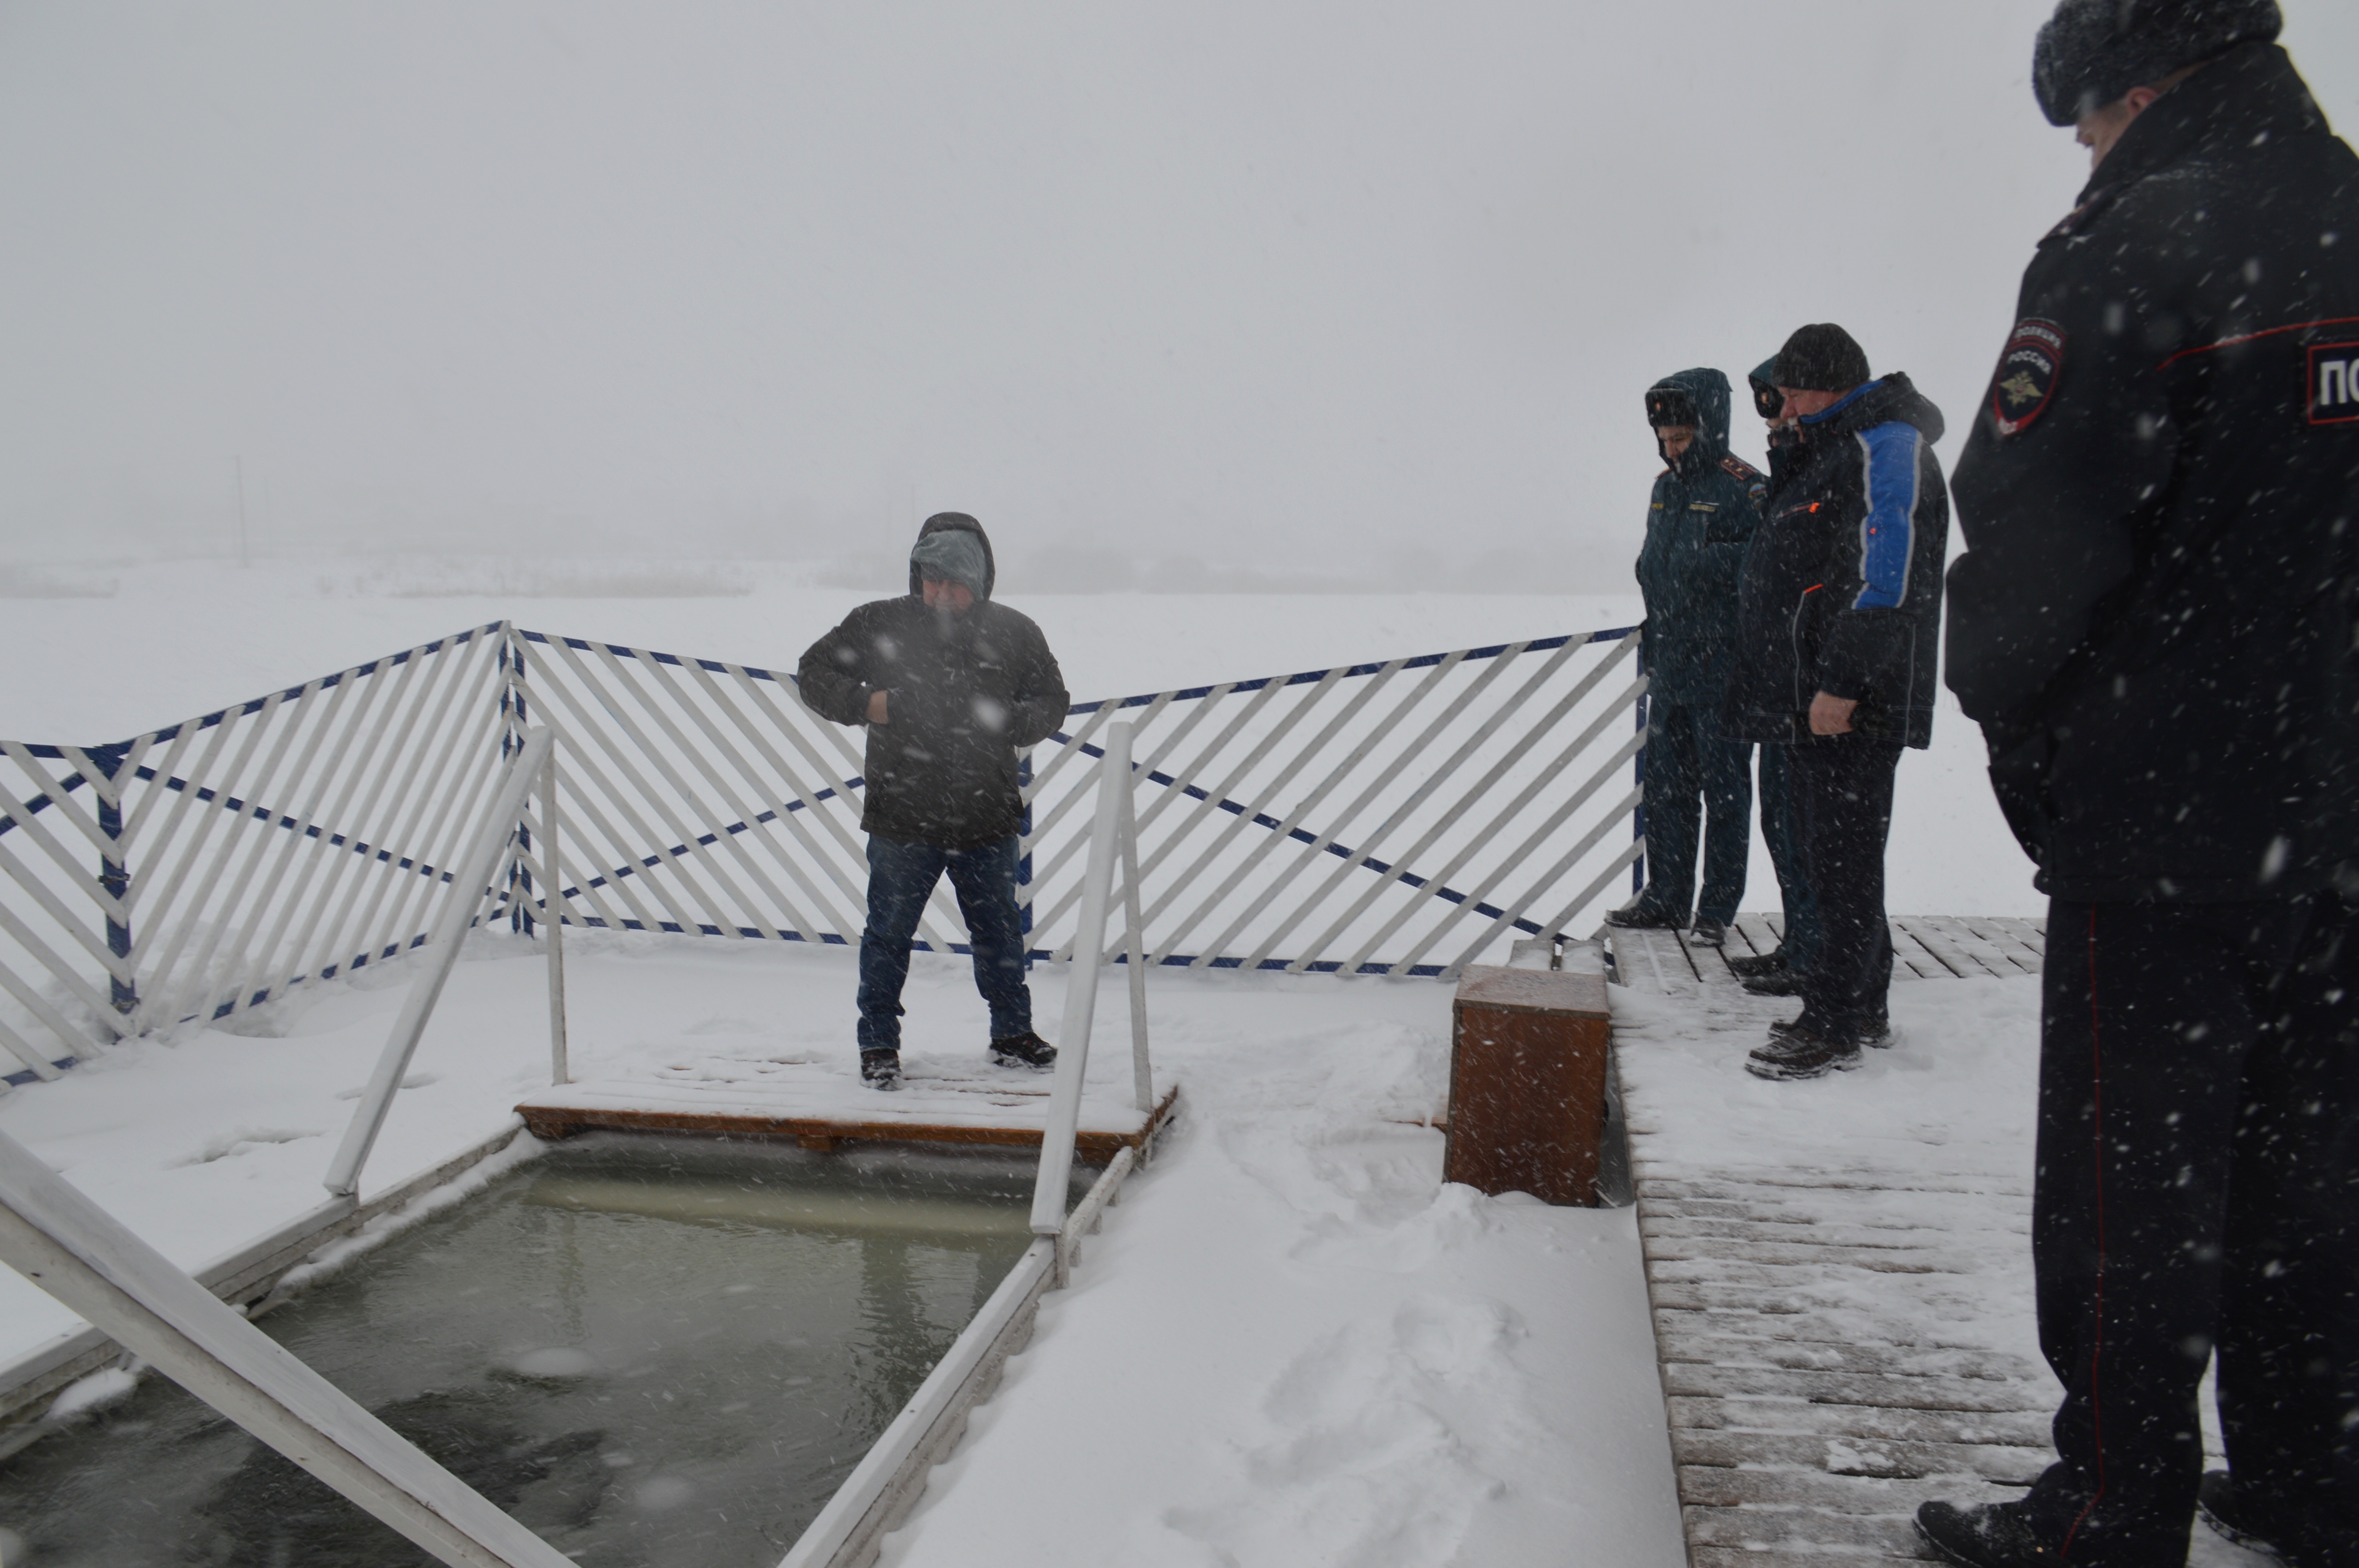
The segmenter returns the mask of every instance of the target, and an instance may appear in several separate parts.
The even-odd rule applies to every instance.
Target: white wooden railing
[[[857,941],[864,907],[859,736],[805,709],[789,677],[751,667],[523,631],[503,622],[109,746],[0,743],[0,1054],[12,1082],[49,1076],[120,1038],[228,1019],[276,997],[421,949],[463,848],[492,832],[509,846],[475,918],[538,935],[555,910],[565,925],[843,945]],[[1133,726],[1142,960],[1157,967],[1447,978],[1513,936],[1549,935],[1593,914],[1642,854],[1631,765],[1643,740],[1635,633],[1616,630],[1084,703],[1027,762],[1024,903],[1036,956],[1068,957],[1083,900],[1083,860],[1110,724]],[[512,838],[488,825],[498,772],[536,726],[550,730],[566,824],[555,852],[528,808]],[[919,930],[922,947],[963,952],[955,908],[941,889]]]

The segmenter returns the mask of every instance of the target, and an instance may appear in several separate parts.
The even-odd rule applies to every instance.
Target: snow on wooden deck
[[[1686,947],[1676,934],[1614,932],[1615,1035],[1649,1290],[1688,1541],[1694,1568],[1922,1560],[1909,1520],[1919,1501],[1937,1497],[1966,1504],[2012,1498],[2052,1459],[2046,1429],[2059,1393],[2034,1342],[2028,1237],[2039,924],[2024,919],[1895,920],[1894,1044],[1856,1072],[1801,1084],[1767,1084],[1743,1072],[1744,1055],[1799,1004],[1743,993],[1720,954]],[[1771,923],[1748,915],[1732,935],[1727,957],[1774,946]]]
[[[856,1057],[849,1050],[809,1051],[789,1048],[763,1052],[684,1052],[632,1076],[603,1076],[536,1092],[516,1106],[535,1135],[556,1139],[586,1128],[636,1128],[796,1137],[809,1147],[826,1147],[843,1140],[886,1140],[1038,1146],[1049,1104],[1050,1074],[997,1067],[975,1055],[905,1054],[903,1088],[884,1094],[860,1083]],[[1106,1159],[1123,1146],[1139,1147],[1175,1109],[1179,1088],[1159,1074],[1151,1111],[1135,1105],[1129,1062],[1101,1046],[1094,1054],[1082,1098],[1077,1148],[1085,1158]]]

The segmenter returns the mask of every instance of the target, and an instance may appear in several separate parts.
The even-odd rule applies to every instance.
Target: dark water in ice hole
[[[1031,1157],[864,1147],[826,1155],[756,1142],[613,1133],[582,1135],[384,1247],[258,1321],[291,1351],[586,1568],[772,1568],[953,1341],[1027,1245]],[[150,1376],[126,1402],[0,1463],[0,1527],[19,1538],[4,1568],[408,1568],[432,1560],[161,1377]]]

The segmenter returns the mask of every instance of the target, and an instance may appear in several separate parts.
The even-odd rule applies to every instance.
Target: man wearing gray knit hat
[[[2194,1516],[2299,1568],[2359,1565],[2359,737],[2354,647],[2359,618],[2359,157],[2335,135],[2284,49],[2272,0],[2064,0],[2038,38],[2033,78],[2041,110],[2090,149],[2094,172],[2075,210],[2041,242],[1953,485],[1967,550],[1950,570],[1946,680],[1985,734],[1997,798],[2049,895],[2032,1233],[2040,1345],[2064,1391],[2052,1430],[2058,1458],[2017,1502],[1921,1508],[1918,1529],[1944,1559],[1973,1568],[2183,1563]],[[2198,1389],[2212,1368],[2228,1468],[2206,1476]]]

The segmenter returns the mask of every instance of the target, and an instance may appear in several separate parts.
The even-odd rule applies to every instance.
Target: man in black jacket
[[[869,835],[868,914],[861,943],[858,1037],[863,1080],[882,1090],[898,1087],[901,1004],[913,937],[931,891],[947,871],[968,925],[976,984],[991,1012],[991,1057],[1003,1065],[1044,1068],[1054,1063],[1055,1051],[1032,1030],[1026,937],[1016,897],[1022,816],[1016,753],[1052,733],[1071,705],[1059,668],[1035,622],[991,599],[996,573],[987,536],[973,516],[949,512],[928,518],[910,557],[908,595],[863,605],[803,654],[798,673],[802,699],[816,712],[838,723],[867,726],[863,827]]]
[[[1893,959],[1885,912],[1885,860],[1897,766],[1903,749],[1930,745],[1948,513],[1947,491],[1932,448],[1945,431],[1941,414],[1901,373],[1871,380],[1866,354],[1842,327],[1823,323],[1799,329],[1779,353],[1775,377],[1799,435],[1772,487],[1742,579],[1735,669],[1725,698],[1724,734],[1786,746],[1801,875],[1816,900],[1818,947],[1794,986],[1805,1008],[1747,1059],[1748,1071],[1773,1079],[1810,1078],[1858,1065],[1862,1046],[1888,1041],[1886,1001]]]
[[[2042,241],[2023,281],[2018,315],[1956,478],[1968,549],[1951,571],[1948,680],[1987,738],[1997,795],[2050,896],[2033,1234],[2040,1339],[2066,1394],[2053,1426],[2059,1458],[2021,1503],[1969,1509],[1928,1503],[1919,1527],[1952,1561],[1979,1565],[2180,1563],[2197,1505],[2222,1529],[2274,1543],[2297,1568],[2359,1563],[2359,160],[2333,134],[2283,50],[2275,0],[2065,0],[2038,38],[2033,80],[2050,122],[2076,125],[2096,168],[2076,210]],[[2229,1471],[2204,1476],[2197,1390],[2213,1354]]]

